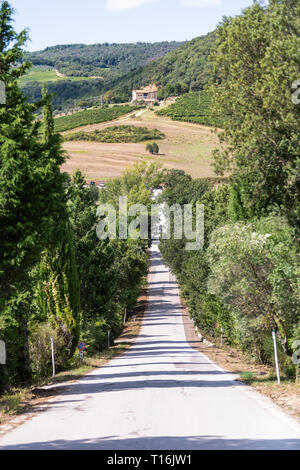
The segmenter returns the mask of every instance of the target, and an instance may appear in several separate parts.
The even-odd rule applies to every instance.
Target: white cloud
[[[157,0],[107,0],[107,6],[108,10],[113,11],[120,11],[139,7],[146,4],[152,3]]]
[[[180,0],[180,4],[183,6],[198,6],[202,7],[209,6],[217,5],[221,5],[222,1],[223,0]]]
[[[154,3],[160,0],[106,0],[107,9],[111,11],[122,11],[137,8],[147,4]],[[203,7],[207,6],[220,5],[222,2],[222,0],[179,0],[180,6],[189,6],[194,7],[198,6]]]

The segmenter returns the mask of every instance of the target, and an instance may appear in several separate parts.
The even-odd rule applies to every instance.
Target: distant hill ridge
[[[131,99],[132,89],[154,83],[160,87],[181,82],[186,84],[189,90],[193,91],[202,90],[208,79],[208,57],[215,43],[215,32],[213,32],[184,43],[171,42],[123,44],[67,45],[50,47],[42,51],[25,54],[25,59],[30,60],[35,66],[54,67],[62,74],[66,75],[66,80],[53,81],[48,83],[49,92],[54,94],[53,101],[54,109],[60,111],[73,107],[78,101],[93,97],[99,97],[111,89],[118,102],[124,102]],[[21,85],[22,89],[30,101],[37,101],[41,95],[41,83],[33,81]],[[102,80],[93,79],[69,81],[68,77],[85,77],[102,76]]]
[[[108,71],[112,72],[113,70],[125,72],[131,70],[163,56],[185,43],[175,41],[171,42],[163,41],[164,42],[148,43],[141,42],[135,43],[94,44],[90,45],[80,44],[60,45],[49,47],[41,51],[27,53],[25,58],[33,63],[33,65],[54,67],[66,76],[93,76],[102,75],[103,72]]]

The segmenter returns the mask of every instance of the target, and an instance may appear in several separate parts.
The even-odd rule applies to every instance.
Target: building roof
[[[158,87],[155,85],[151,84],[149,85],[137,90],[133,90],[138,93],[138,92],[145,93],[156,92],[158,91]]]

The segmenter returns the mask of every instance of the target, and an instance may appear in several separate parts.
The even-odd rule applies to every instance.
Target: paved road
[[[192,349],[186,341],[177,285],[162,261],[156,243],[152,249],[150,284],[150,303],[139,338],[132,348],[124,356],[114,359],[104,367],[96,370],[71,386],[69,390],[52,400],[44,411],[30,418],[23,424],[0,438],[0,449],[90,449],[123,450],[263,449],[300,449],[300,428],[297,423],[286,416],[268,400],[253,392],[249,392],[247,387],[235,381],[233,376],[221,370],[200,353]]]

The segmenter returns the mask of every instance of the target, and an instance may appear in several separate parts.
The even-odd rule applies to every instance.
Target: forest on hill
[[[151,44],[138,43],[134,45],[109,45],[100,47],[79,45],[73,46],[58,46],[39,52],[27,54],[26,59],[31,61],[35,66],[50,66],[58,68],[60,72],[70,76],[92,77],[88,80],[75,80],[68,79],[48,82],[49,93],[53,95],[52,102],[54,110],[61,111],[78,106],[79,101],[88,99],[89,105],[99,104],[100,96],[111,90],[114,102],[126,102],[131,100],[132,89],[152,83],[162,87],[160,98],[171,95],[173,90],[167,87],[171,85],[181,84],[182,93],[191,90],[195,91],[200,90],[208,83],[208,57],[215,41],[215,33],[210,33],[185,43],[159,43]],[[22,90],[31,103],[41,99],[42,82],[30,80],[26,83],[22,83]],[[98,58],[97,53],[104,48],[104,52]],[[97,75],[103,77],[102,79],[92,79]],[[107,66],[103,67],[106,62]]]
[[[144,65],[161,57],[172,51],[182,45],[182,42],[164,42],[149,43],[137,42],[138,43],[111,44],[107,43],[90,45],[80,44],[58,45],[53,47],[49,47],[44,50],[25,54],[24,59],[31,61],[33,65],[54,67],[61,73],[67,76],[85,77],[102,75],[106,76],[128,71]]]

